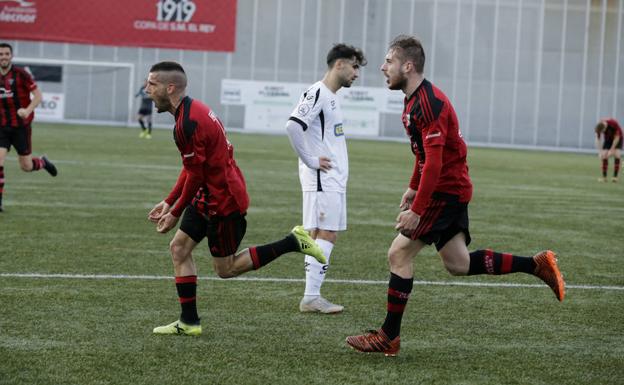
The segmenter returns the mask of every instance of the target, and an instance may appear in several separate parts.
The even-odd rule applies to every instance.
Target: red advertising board
[[[0,0],[0,39],[32,40],[122,46],[186,49],[208,51],[235,51],[236,0]]]

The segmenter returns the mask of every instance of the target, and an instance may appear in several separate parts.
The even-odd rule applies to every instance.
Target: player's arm
[[[34,110],[40,103],[42,99],[42,94],[38,87],[36,87],[30,91],[33,97],[30,103],[27,107],[18,109],[17,113],[22,119],[26,119],[30,115],[32,114]]]
[[[441,172],[442,162],[443,146],[439,145],[433,146],[425,146],[425,160],[417,193],[411,207],[412,211],[419,215],[422,215],[433,193],[438,181]]]
[[[331,169],[330,159],[322,156],[318,157],[313,155],[308,148],[304,135],[304,128],[302,124],[293,119],[289,119],[286,124],[286,129],[291,145],[299,157],[306,166],[312,169],[318,169],[325,171]]]
[[[407,189],[403,195],[399,206],[401,210],[406,210],[410,208],[412,204],[417,191],[420,180],[422,165],[417,154],[414,164],[413,172]]]
[[[185,167],[184,171],[186,175],[179,197],[175,205],[171,211],[171,213],[174,217],[179,218],[185,208],[189,205],[199,189],[201,187],[203,180],[201,173],[201,167]]]
[[[425,146],[426,161],[425,161],[419,185],[412,204],[409,210],[402,211],[397,217],[397,224],[394,229],[401,230],[415,230],[418,225],[421,216],[424,212],[437,184],[438,179],[441,172],[442,164],[442,160],[443,146],[439,145],[433,146]]]
[[[612,145],[610,151],[614,151],[619,144],[621,139],[621,135],[616,134],[614,137]]]
[[[186,173],[183,167],[179,175],[175,185],[167,197],[163,200],[154,206],[154,207],[148,214],[148,220],[154,223],[158,223],[161,217],[169,212],[171,207],[176,201],[181,194],[184,183],[186,179]]]

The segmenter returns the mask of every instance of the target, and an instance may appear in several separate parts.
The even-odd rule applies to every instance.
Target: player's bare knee
[[[450,274],[454,276],[462,276],[466,275],[466,272],[464,268],[456,264],[445,264],[446,269],[449,273]]]
[[[405,254],[404,250],[399,249],[391,247],[388,251],[388,256],[387,254],[389,265],[392,267],[400,267],[405,265],[411,262],[410,258],[406,258],[406,254]]]
[[[235,270],[234,272],[233,266],[215,265],[214,268],[215,271],[220,278],[225,279],[236,277],[238,275]]]
[[[176,241],[175,237],[169,245],[171,255],[174,265],[178,265],[184,262],[188,258],[189,254],[188,250],[184,246],[184,245]]]

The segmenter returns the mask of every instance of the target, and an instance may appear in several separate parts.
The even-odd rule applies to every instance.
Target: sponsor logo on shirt
[[[9,87],[9,89],[3,88],[5,87],[0,87],[0,99],[11,98],[14,96],[13,93]]]
[[[436,131],[438,132],[431,133],[426,136],[425,139],[429,139],[433,138],[442,136],[440,131]]]
[[[343,136],[344,134],[342,123],[340,123],[335,125],[334,126],[334,132],[335,136]]]

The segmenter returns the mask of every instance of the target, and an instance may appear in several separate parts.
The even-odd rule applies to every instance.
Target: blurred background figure
[[[622,130],[618,122],[613,118],[604,118],[599,121],[595,127],[596,137],[596,146],[599,152],[599,158],[601,159],[602,175],[599,179],[600,182],[607,182],[608,160],[610,157],[614,157],[614,166],[612,182],[616,183],[618,181],[618,177],[621,161],[622,137]]]
[[[139,136],[140,138],[151,139],[152,125],[152,121],[153,103],[146,93],[145,90],[147,83],[147,79],[145,79],[144,83],[139,90],[135,96],[141,98],[140,106],[138,112],[137,119],[141,127],[141,132]]]

